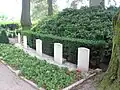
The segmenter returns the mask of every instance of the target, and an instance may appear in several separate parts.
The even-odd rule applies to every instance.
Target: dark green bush
[[[0,43],[9,43],[9,40],[5,31],[6,30],[2,30],[0,33]]]
[[[91,52],[90,59],[96,63],[95,65],[99,64],[99,60],[101,60],[103,56],[102,56],[104,48],[103,50],[103,46],[105,45],[105,42],[101,40],[99,41],[88,40],[82,39],[69,38],[56,36],[48,34],[40,34],[35,32],[29,31],[22,31],[22,35],[26,35],[28,39],[28,42],[29,46],[35,49],[35,40],[37,39],[41,39],[43,43],[43,53],[53,56],[54,52],[54,43],[59,43],[63,44],[63,57],[68,61],[73,63],[77,63],[77,56],[78,48],[80,47],[84,47],[89,48]]]
[[[117,10],[112,8],[104,9],[100,7],[93,7],[87,8],[89,7],[84,7],[80,9],[66,9],[62,12],[53,17],[48,17],[50,18],[45,19],[41,22],[38,23],[32,30],[39,31],[44,34],[53,34],[58,36],[62,36],[76,38],[94,40],[108,40],[108,38],[111,39],[111,37],[112,17],[116,11]]]
[[[11,30],[7,31],[7,33],[8,37],[13,38],[17,37],[16,36],[16,31],[9,31]]]
[[[21,26],[19,24],[15,23],[1,23],[0,26],[2,28],[6,30],[6,29],[13,30],[17,29]]]
[[[115,7],[110,7],[106,9],[104,9],[100,7],[84,7],[80,9],[66,9],[61,12],[55,16],[50,18],[47,18],[41,22],[40,22],[31,30],[36,31],[45,34],[52,34],[54,35],[67,37],[74,38],[84,39],[91,40],[102,40],[106,41],[107,44],[105,46],[105,53],[104,62],[108,62],[110,58],[111,54],[112,40],[112,17],[117,10],[117,8]]]

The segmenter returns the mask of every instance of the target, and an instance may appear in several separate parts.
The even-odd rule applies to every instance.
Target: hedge
[[[58,14],[51,17],[48,17],[41,21],[31,29],[34,31],[37,31],[43,34],[51,34],[64,37],[75,38],[81,39],[94,40],[102,40],[106,41],[105,51],[105,55],[104,60],[103,62],[107,62],[108,63],[110,59],[111,55],[112,43],[112,18],[115,13],[115,12],[119,9],[115,7],[111,7],[104,9],[102,7],[98,6],[95,6],[91,7],[83,7],[79,9],[75,9],[69,8],[65,9],[61,12],[58,13]]]
[[[116,7],[112,7],[105,9],[101,8],[103,7],[97,6],[98,7],[92,6],[94,7],[83,7],[79,9],[75,9],[69,8],[65,9],[61,12],[58,13],[58,14],[51,17],[48,17],[41,21],[31,29],[34,31],[39,31],[40,33],[47,34],[51,34],[59,36],[63,36],[68,37],[91,40],[102,40],[109,41],[107,40],[112,39],[112,17],[115,13],[117,10],[117,8]]]
[[[101,60],[102,60],[104,52],[104,48],[105,42],[101,40],[99,41],[88,40],[82,39],[69,38],[56,36],[49,34],[40,34],[36,32],[28,31],[22,31],[22,33],[21,31],[22,35],[26,35],[28,39],[28,45],[33,48],[35,49],[35,40],[37,39],[41,39],[43,43],[43,53],[53,56],[54,52],[54,43],[59,43],[63,44],[63,57],[68,61],[73,63],[77,63],[77,52],[79,47],[85,47],[90,49],[91,53],[90,58],[90,60],[93,66],[94,63],[94,66],[99,66],[97,65],[101,63],[99,63],[100,61]]]

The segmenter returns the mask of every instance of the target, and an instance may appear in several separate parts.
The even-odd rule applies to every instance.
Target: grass
[[[76,77],[76,73],[74,72],[67,71],[69,70],[65,68],[60,68],[54,65],[52,65],[48,63],[45,61],[38,60],[37,58],[29,56],[29,55],[24,53],[24,51],[23,51],[19,49],[18,49],[12,45],[6,44],[0,44],[0,56],[2,56],[4,61],[8,64],[16,69],[22,70],[21,71],[22,75],[26,78],[33,81],[35,83],[40,87],[42,87],[46,89],[47,90],[60,90],[65,87],[69,85],[74,82]]]

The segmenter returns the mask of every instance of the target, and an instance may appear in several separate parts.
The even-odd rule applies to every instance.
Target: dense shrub
[[[12,22],[8,23],[0,23],[0,27],[6,30],[6,29],[13,30],[17,29],[21,26],[17,23],[13,23]]]
[[[7,36],[11,38],[15,38],[17,35],[16,31],[17,32],[16,30],[12,31],[11,30],[7,30]]]
[[[54,43],[59,43],[63,44],[63,57],[68,61],[73,63],[77,63],[77,56],[78,48],[81,47],[85,47],[90,49],[91,53],[90,60],[91,58],[91,63],[94,62],[96,67],[97,65],[98,67],[99,61],[100,60],[101,60],[103,56],[102,57],[103,51],[103,47],[105,44],[105,42],[103,41],[97,41],[89,40],[81,39],[69,38],[56,36],[48,34],[40,34],[35,32],[29,31],[22,31],[22,35],[26,35],[28,39],[28,42],[29,46],[35,49],[35,40],[37,39],[41,39],[43,43],[43,53],[53,56],[54,52]]]
[[[2,30],[0,33],[0,43],[9,43],[9,40],[5,31],[6,30]]]
[[[115,11],[117,11],[112,9],[114,8],[104,9],[100,7],[93,7],[87,8],[89,7],[84,7],[80,9],[66,9],[62,12],[53,17],[48,17],[50,18],[45,19],[37,25],[32,29],[33,31],[36,30],[42,32],[40,33],[48,34],[52,34],[60,36],[70,37],[75,38],[95,40],[103,40],[103,39],[107,41],[108,38],[112,38],[111,37],[112,17],[114,14]]]
[[[110,58],[111,54],[112,41],[112,16],[113,16],[117,9],[116,7],[112,7],[105,9],[104,9],[100,7],[84,7],[80,9],[66,9],[61,12],[55,16],[53,17],[48,18],[39,23],[35,26],[34,26],[32,30],[35,31],[45,34],[51,34],[59,36],[61,36],[73,38],[85,39],[90,40],[105,40],[107,44],[105,46],[105,53],[104,62],[108,62]]]

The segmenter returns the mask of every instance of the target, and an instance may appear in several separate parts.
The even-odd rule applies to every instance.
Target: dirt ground
[[[85,81],[81,84],[80,84],[70,90],[98,90],[96,89],[98,84],[99,84],[100,80],[102,80],[102,76],[103,77],[105,73],[103,72],[99,72],[99,73],[89,79]]]
[[[90,79],[77,86],[71,89],[72,90],[96,90],[94,83],[94,80],[92,79]]]
[[[9,43],[13,44],[17,43],[17,38],[9,38]]]

